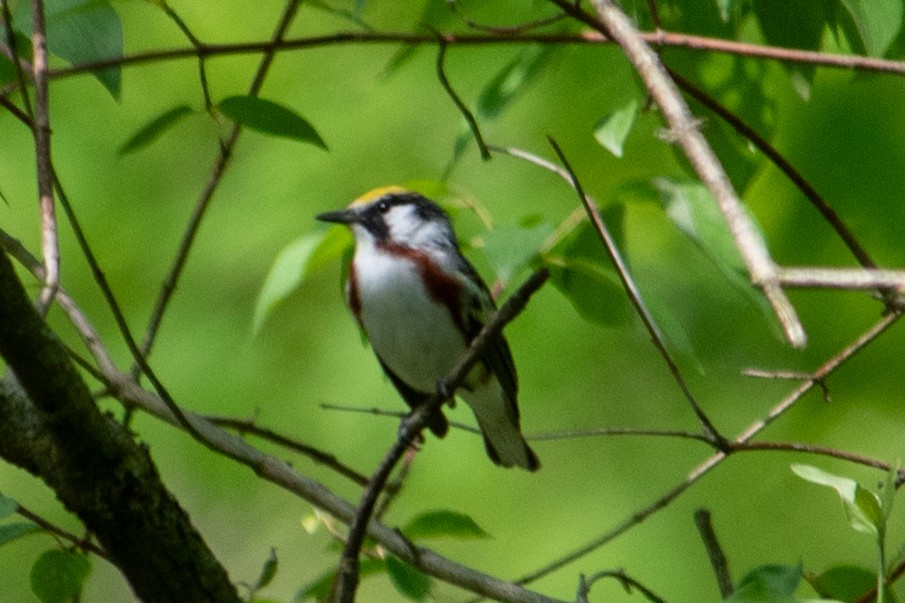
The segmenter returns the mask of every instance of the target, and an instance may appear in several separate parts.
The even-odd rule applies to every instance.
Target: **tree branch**
[[[433,414],[454,395],[455,391],[478,361],[486,348],[505,326],[523,310],[529,299],[546,281],[549,276],[547,269],[540,269],[518,288],[472,341],[464,354],[448,376],[438,384],[438,391],[426,402],[417,408],[401,423],[397,439],[377,468],[364,492],[349,533],[338,568],[330,598],[331,603],[353,603],[359,578],[359,553],[378,497],[396,464],[402,456],[419,437]]]
[[[47,312],[59,287],[60,257],[55,206],[53,194],[53,174],[50,145],[49,99],[47,49],[43,0],[34,0],[32,4],[33,22],[32,47],[33,51],[32,74],[35,90],[35,103],[32,127],[35,143],[37,183],[41,220],[42,249],[45,281],[40,300],[40,306],[43,314]]]
[[[85,523],[129,581],[138,596],[146,602],[187,600],[219,602],[240,601],[223,567],[216,560],[173,497],[165,489],[147,452],[119,425],[101,414],[63,347],[30,304],[6,254],[0,252],[0,353],[17,378],[4,380],[0,389],[0,455],[41,477],[54,490],[61,501]]]
[[[149,51],[49,70],[48,74],[51,79],[70,77],[112,67],[128,67],[155,62],[205,57],[263,53],[279,50],[290,51],[349,44],[387,44],[432,45],[438,43],[437,35],[401,32],[347,31],[332,34],[271,41],[225,44],[206,44],[196,47]],[[726,54],[847,70],[865,71],[901,75],[905,74],[905,62],[857,55],[847,55],[755,44],[675,32],[655,31],[638,34],[646,43],[659,47],[676,47],[699,51]],[[613,44],[612,40],[599,31],[566,34],[544,33],[528,33],[462,34],[451,32],[440,32],[444,42],[450,45],[546,44],[596,45]]]
[[[793,346],[800,347],[806,343],[806,336],[794,308],[776,279],[775,266],[753,222],[744,210],[722,166],[698,128],[693,116],[675,84],[669,76],[656,54],[647,44],[623,12],[609,0],[592,0],[598,19],[591,17],[567,0],[550,0],[566,12],[597,29],[620,45],[661,110],[673,135],[703,183],[711,193],[726,221],[747,268],[752,282],[763,290],[783,328],[787,339]]]
[[[241,132],[241,127],[236,123],[221,144],[220,152],[212,170],[211,175],[194,208],[167,276],[162,286],[147,326],[141,347],[143,355],[149,356],[164,314],[178,283],[204,216],[228,166],[231,155]],[[277,44],[281,42],[297,12],[301,0],[289,0],[279,22],[259,64],[248,93],[249,96],[258,96],[274,58]],[[196,45],[195,50],[199,51],[205,47]],[[198,54],[202,60],[205,54]],[[192,35],[193,43],[198,42]],[[200,67],[202,75],[204,70]]]
[[[547,575],[591,553],[620,536],[670,504],[704,476],[727,459],[730,454],[726,451],[720,450],[703,461],[690,471],[684,479],[647,506],[632,513],[631,516],[608,531],[541,568],[524,576],[518,580],[518,584],[527,584]],[[747,443],[774,421],[784,414],[809,392],[820,385],[828,376],[844,364],[898,321],[903,315],[902,310],[896,310],[884,316],[866,331],[838,353],[829,359],[771,409],[764,418],[757,420],[730,442],[730,448]]]

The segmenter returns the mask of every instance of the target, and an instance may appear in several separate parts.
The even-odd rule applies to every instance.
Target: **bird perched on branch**
[[[496,309],[486,285],[461,253],[447,214],[436,204],[419,194],[395,186],[373,190],[353,202],[347,209],[319,214],[317,220],[345,224],[351,228],[356,244],[346,289],[348,304],[367,337],[381,365],[404,400],[413,409],[427,402],[437,389],[438,382],[447,376]],[[536,471],[540,462],[520,432],[516,372],[507,340],[499,333],[461,385],[459,393],[475,413],[489,457],[498,465]],[[427,423],[430,430],[440,438],[446,434],[449,423],[439,408]]]

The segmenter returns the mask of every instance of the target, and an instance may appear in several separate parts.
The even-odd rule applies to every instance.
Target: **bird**
[[[353,201],[346,209],[318,214],[316,220],[347,225],[354,235],[355,247],[346,282],[346,300],[383,370],[406,403],[414,410],[435,395],[439,381],[447,377],[473,340],[496,310],[490,291],[471,263],[463,256],[447,213],[438,205],[419,193],[397,186],[376,188]],[[496,465],[537,471],[540,461],[521,433],[517,401],[518,383],[513,357],[506,339],[498,333],[457,391],[474,413],[489,457]],[[437,436],[443,438],[450,426],[441,409],[437,409],[426,425]]]

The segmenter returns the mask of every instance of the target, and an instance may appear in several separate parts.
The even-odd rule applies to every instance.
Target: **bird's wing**
[[[513,357],[507,341],[502,334],[497,334],[485,349],[482,359],[487,369],[496,376],[509,403],[514,419],[518,419],[517,395],[518,387],[517,376]],[[473,340],[497,311],[489,291],[472,266],[468,263],[467,268],[470,277],[466,283],[464,291],[468,298],[462,306],[465,313],[463,322],[469,342]]]

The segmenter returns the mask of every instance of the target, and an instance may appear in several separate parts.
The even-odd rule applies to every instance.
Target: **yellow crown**
[[[399,186],[393,185],[373,189],[363,194],[352,202],[349,207],[352,207],[366,204],[389,194],[405,194],[411,191]]]

